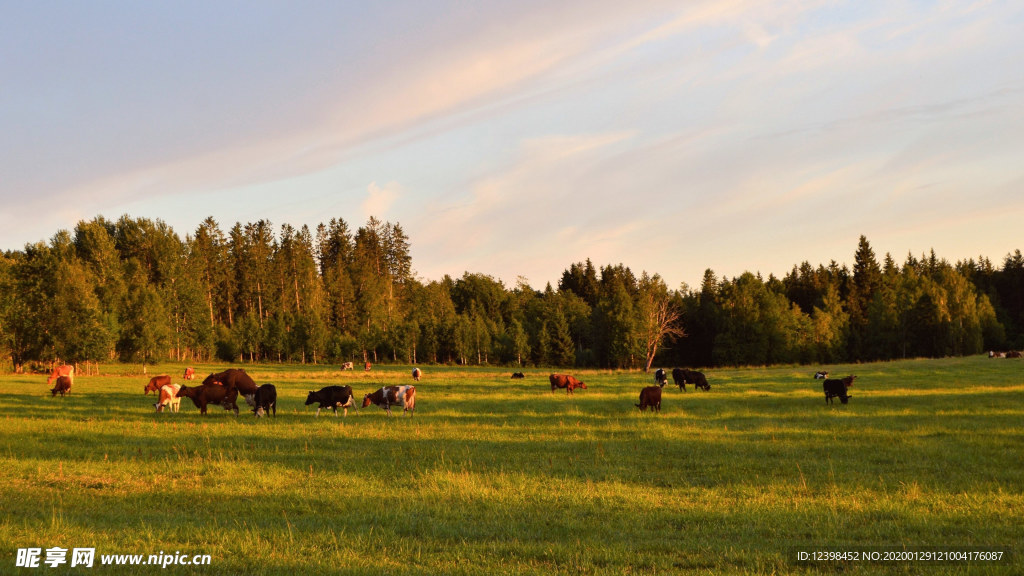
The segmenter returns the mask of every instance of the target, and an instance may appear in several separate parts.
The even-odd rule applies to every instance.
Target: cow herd
[[[668,382],[668,375],[664,369],[658,368],[654,374],[655,386],[646,386],[640,391],[639,404],[633,404],[642,412],[649,408],[654,412],[661,412],[662,390]],[[828,379],[828,372],[819,371],[814,374],[814,380],[822,379],[826,403],[833,404],[833,398],[839,398],[842,404],[847,404],[851,397],[848,392],[856,377],[852,375],[841,379]],[[701,372],[675,367],[672,371],[673,382],[682,391],[686,391],[686,384],[692,384],[697,390],[710,391],[711,387],[705,375]],[[557,389],[567,389],[567,394],[572,394],[575,389],[587,389],[586,384],[572,376],[560,374],[551,374],[549,378],[552,393]],[[512,378],[523,378],[522,373],[514,373]]]
[[[178,412],[182,398],[190,398],[201,414],[206,414],[209,406],[217,405],[238,415],[237,397],[241,395],[256,417],[271,415],[276,417],[277,391],[273,384],[257,385],[244,369],[231,369],[208,375],[199,386],[173,384],[169,375],[153,376],[144,388],[144,394],[156,392],[157,402],[153,404],[157,412],[167,411]],[[415,409],[416,389],[411,385],[399,386],[385,386],[364,396],[361,408],[371,404],[381,407],[390,416],[392,407],[401,407],[404,414],[413,415]],[[336,417],[339,407],[347,417],[348,408],[356,407],[352,387],[333,385],[308,393],[305,405],[317,404],[316,417],[325,408],[330,408]],[[654,374],[655,386],[646,386],[640,391],[639,404],[634,405],[642,411],[660,412],[663,388],[668,382],[668,373],[659,367]],[[814,379],[822,379],[826,403],[831,405],[837,397],[843,405],[850,400],[849,390],[857,376],[852,375],[841,379],[828,379],[828,372],[819,371],[814,374]],[[689,383],[699,390],[710,391],[711,387],[705,375],[701,372],[675,367],[671,372],[674,384],[683,392]],[[65,365],[54,368],[46,384],[55,383],[51,391],[52,396],[69,394],[73,383],[74,366]],[[587,384],[571,375],[553,373],[548,377],[552,394],[557,389],[565,389],[568,396],[578,389],[587,390]],[[187,368],[183,376],[185,380],[194,380],[194,368]],[[412,378],[418,382],[422,376],[420,368],[413,368]],[[525,379],[523,372],[512,373],[512,379]],[[342,369],[351,369],[349,364]]]

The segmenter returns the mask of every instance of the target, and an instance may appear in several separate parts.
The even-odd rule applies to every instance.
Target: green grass
[[[99,554],[211,554],[210,566],[37,568],[42,573],[177,574],[671,574],[872,573],[1016,574],[1024,571],[1024,363],[975,357],[828,367],[833,375],[857,374],[850,404],[827,406],[813,367],[707,370],[711,392],[665,388],[661,415],[640,414],[633,405],[650,376],[635,372],[576,372],[590,387],[571,397],[549,391],[545,372],[528,370],[526,381],[509,381],[510,370],[424,367],[415,418],[391,417],[373,406],[343,418],[320,415],[303,404],[307,391],[336,383],[352,385],[358,398],[384,384],[411,383],[407,366],[343,373],[321,366],[249,366],[257,383],[274,382],[280,395],[277,418],[257,420],[244,410],[239,418],[215,407],[203,418],[187,398],[178,414],[153,414],[153,396],[141,394],[148,378],[129,366],[102,367],[99,376],[78,376],[69,398],[50,398],[43,375],[0,375],[0,574],[37,572],[14,567],[17,548],[94,547]],[[798,565],[792,549],[854,546],[1004,547],[1013,551],[1010,563]],[[159,366],[180,381],[179,365]],[[197,375],[224,368],[200,366]]]

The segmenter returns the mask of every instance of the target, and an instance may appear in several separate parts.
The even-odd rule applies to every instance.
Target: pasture
[[[551,394],[546,371],[527,370],[525,380],[509,380],[510,370],[423,366],[415,418],[388,417],[373,406],[334,418],[303,405],[307,392],[332,384],[352,385],[357,399],[385,384],[412,384],[409,367],[377,367],[370,373],[337,371],[337,366],[243,365],[258,383],[275,383],[280,398],[276,418],[255,419],[241,401],[239,418],[214,405],[204,418],[187,398],[178,414],[154,412],[137,367],[101,366],[101,376],[77,376],[70,396],[51,398],[43,375],[0,375],[0,573],[271,575],[322,574],[774,574],[834,572],[853,574],[1020,574],[1024,567],[1024,362],[975,357],[826,367],[834,377],[857,374],[849,405],[826,405],[816,366],[707,370],[711,392],[664,387],[661,415],[637,411],[639,390],[654,378],[639,372],[575,371],[589,389]],[[881,563],[799,564],[793,550],[919,546],[1011,549],[1010,559],[1001,563]],[[100,554],[210,554],[210,566],[159,566],[15,569],[16,551],[30,547],[93,547]],[[168,364],[149,369],[165,371],[179,384],[183,366]],[[197,366],[197,381],[224,366]]]

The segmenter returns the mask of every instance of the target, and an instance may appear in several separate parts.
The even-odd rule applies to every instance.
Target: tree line
[[[315,227],[274,226],[266,220],[232,226],[226,232],[210,217],[183,239],[162,221],[123,216],[115,222],[99,217],[0,257],[0,347],[15,371],[30,363],[196,361],[338,363],[344,361],[639,368],[661,365],[719,366],[852,361],[975,354],[987,349],[1024,348],[1024,259],[1018,249],[997,268],[986,258],[950,264],[933,253],[897,264],[888,253],[880,264],[866,238],[861,237],[853,266],[800,264],[782,278],[746,273],[731,279],[706,271],[700,289],[669,288],[659,274],[636,274],[623,264],[595,267],[590,260],[569,265],[554,288],[534,289],[522,278],[512,287],[487,275],[472,273],[426,281],[414,277],[409,239],[400,225],[372,218],[354,231],[341,217]]]

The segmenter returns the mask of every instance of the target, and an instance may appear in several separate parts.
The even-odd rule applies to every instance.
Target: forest
[[[934,254],[908,255],[900,264],[888,253],[880,261],[863,235],[855,249],[853,265],[800,263],[781,278],[748,272],[734,278],[719,277],[708,268],[699,287],[669,288],[658,273],[635,272],[623,264],[570,263],[555,287],[533,288],[522,278],[514,287],[478,272],[426,281],[415,277],[408,238],[400,225],[372,218],[354,231],[341,217],[315,227],[274,226],[266,220],[234,224],[226,233],[211,216],[183,239],[162,221],[124,216],[114,222],[99,216],[39,242],[0,255],[0,350],[15,372],[55,362],[70,363],[192,361],[323,363],[348,362],[620,368],[649,368],[653,366],[755,366],[792,363],[826,363],[972,355],[991,349],[1024,349],[1024,260],[1019,249],[1005,256],[999,267],[986,257],[950,263]]]

